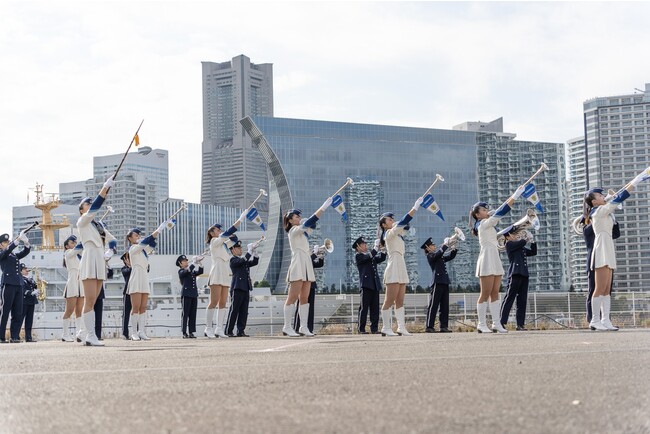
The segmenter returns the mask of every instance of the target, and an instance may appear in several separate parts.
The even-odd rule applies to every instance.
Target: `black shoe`
[[[26,338],[26,342],[37,342],[37,340],[32,338],[28,338],[27,340]]]
[[[523,326],[517,326],[516,329],[516,331],[528,331],[528,329],[527,329]]]
[[[226,336],[231,337],[237,337],[231,332],[227,333],[226,332]]]
[[[251,337],[243,332],[241,333],[239,333],[235,336],[238,337]]]
[[[5,344],[9,342],[5,339],[3,338],[1,339],[0,340],[0,344]]]
[[[188,339],[189,337],[189,335],[185,333],[183,333],[182,338],[184,339]]]
[[[11,338],[9,342],[12,343],[21,343],[21,341],[22,340],[18,339]]]
[[[378,334],[381,332],[378,330],[371,330],[370,334]]]
[[[126,335],[123,335],[123,339],[128,340],[130,340],[130,336]]]
[[[428,327],[425,329],[425,333],[436,333],[436,330],[435,329],[431,327]]]
[[[440,333],[450,333],[453,332],[449,329],[445,327],[441,328],[440,329]]]
[[[368,332],[364,330],[362,331],[357,332],[360,334],[368,334]]]
[[[99,342],[100,341],[103,341],[104,340],[103,337],[98,337]]]
[[[188,338],[192,339],[196,339],[197,338],[193,333],[189,333]]]

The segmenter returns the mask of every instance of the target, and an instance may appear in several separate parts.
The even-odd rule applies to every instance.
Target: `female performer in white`
[[[583,214],[586,226],[591,221],[595,236],[590,267],[595,277],[595,288],[592,298],[592,318],[589,325],[592,330],[604,331],[608,330],[615,331],[619,329],[611,323],[610,317],[611,303],[611,290],[613,278],[613,272],[616,268],[616,255],[612,235],[612,231],[614,224],[614,219],[612,215],[617,206],[630,196],[630,192],[641,182],[649,178],[650,167],[638,175],[610,200],[606,202],[606,197],[596,189],[589,190],[585,195],[583,207]],[[602,315],[599,321],[599,311]]]
[[[230,267],[230,262],[231,254],[229,248],[232,244],[230,242],[229,237],[236,232],[240,224],[244,222],[248,209],[245,209],[242,213],[237,221],[226,231],[222,231],[222,225],[216,224],[208,229],[206,237],[206,242],[209,246],[211,257],[211,268],[209,276],[208,284],[210,291],[209,303],[206,309],[206,327],[203,335],[209,338],[214,338],[217,336],[223,338],[227,337],[223,329],[223,324],[227,317],[226,303],[231,282],[232,273]],[[213,320],[216,309],[217,311],[213,330]]]
[[[503,216],[510,212],[512,204],[520,197],[526,186],[520,186],[510,198],[505,202],[491,215],[488,211],[488,205],[485,201],[474,204],[470,212],[469,224],[471,233],[479,238],[480,250],[476,270],[476,275],[480,281],[480,293],[477,303],[478,320],[477,331],[481,333],[489,333],[496,331],[503,333],[508,332],[500,323],[500,312],[499,291],[504,271],[499,254],[497,239],[497,232],[495,227]],[[488,306],[489,306],[493,322],[493,330],[487,327],[486,320]]]
[[[378,236],[380,240],[380,245],[385,246],[388,258],[387,264],[384,274],[383,282],[386,286],[386,293],[384,302],[381,309],[382,323],[381,336],[410,335],[405,324],[404,298],[406,289],[409,279],[404,258],[405,246],[403,236],[409,229],[409,224],[424,198],[419,197],[409,212],[403,216],[401,220],[396,222],[392,213],[383,213],[379,220]],[[393,333],[391,309],[395,304],[395,315],[398,323],[397,334]]]
[[[94,305],[102,287],[103,282],[106,278],[106,260],[105,255],[111,255],[117,244],[113,235],[108,232],[102,224],[95,221],[94,216],[101,207],[110,189],[114,184],[112,175],[105,182],[97,197],[93,200],[89,197],[84,198],[79,205],[79,211],[81,215],[77,222],[80,241],[83,245],[83,253],[80,263],[79,274],[83,285],[84,295],[83,317],[84,327],[86,331],[85,344],[91,346],[104,346],[103,342],[99,341],[95,333],[95,318]]]
[[[131,230],[127,234],[126,238],[130,246],[128,251],[131,265],[131,273],[129,279],[127,292],[130,298],[132,307],[131,312],[130,323],[133,328],[133,332],[130,339],[136,341],[143,340],[151,340],[145,333],[146,319],[146,309],[150,290],[149,285],[148,274],[149,264],[148,257],[153,251],[156,246],[156,238],[163,230],[173,226],[173,222],[169,221],[165,221],[148,237],[142,238],[140,230],[136,228]]]
[[[84,332],[82,316],[82,312],[84,301],[84,293],[82,284],[79,277],[80,259],[83,247],[81,243],[77,244],[77,237],[71,234],[64,242],[64,256],[63,265],[67,270],[68,276],[64,292],[64,297],[66,302],[64,315],[62,320],[63,324],[63,332],[62,341],[67,342],[75,341],[70,332],[71,314],[75,312],[76,326],[77,332],[76,339],[81,342]]]
[[[289,286],[288,295],[284,307],[284,320],[283,335],[294,337],[301,335],[313,336],[308,326],[310,284],[315,281],[315,275],[312,263],[308,237],[312,230],[316,227],[316,223],[322,214],[332,204],[332,197],[328,197],[321,207],[308,219],[301,223],[301,211],[297,209],[288,210],[283,219],[283,226],[288,235],[291,252],[291,260],[287,275]],[[299,300],[299,313],[300,323],[299,334],[294,330],[291,324],[291,317],[296,300]]]

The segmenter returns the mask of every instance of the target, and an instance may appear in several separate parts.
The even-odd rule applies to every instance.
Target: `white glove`
[[[251,255],[253,254],[254,243],[251,243],[247,244],[247,253]]]
[[[113,178],[114,178],[114,175],[112,175],[104,182],[103,187],[104,188],[109,189],[113,187],[115,182]]]
[[[443,244],[448,246],[449,242],[449,237],[448,237],[444,239]]]
[[[524,185],[520,185],[515,191],[512,196],[513,199],[516,200],[520,198],[524,191],[526,186]]]
[[[319,247],[318,245],[314,245],[313,249],[312,251],[314,255],[318,255],[319,251]]]
[[[374,250],[379,250],[380,244],[380,240],[378,239],[377,238],[374,242]]]
[[[105,251],[104,256],[105,261],[107,261],[111,259],[113,257],[114,253],[113,249],[110,249],[110,248]]]
[[[31,293],[32,296],[36,296],[37,295],[39,291],[37,290],[32,290]]]
[[[161,233],[162,231],[167,229],[168,227],[168,221],[164,221],[157,227],[156,231],[157,233]]]
[[[18,238],[19,238],[19,240],[23,242],[26,246],[29,246],[29,241],[26,235],[22,231],[21,233]]]
[[[649,167],[635,177],[630,183],[631,184],[635,187],[637,187],[639,183],[646,180],[650,178],[650,167]]]
[[[328,210],[327,209],[330,205],[331,207],[332,201],[332,197],[328,197],[324,202],[320,208],[319,210],[322,211]]]
[[[413,206],[413,209],[417,210],[422,203],[423,201],[423,197],[418,197]]]
[[[238,220],[240,223],[244,223],[246,219],[246,216],[249,211],[249,209],[245,209],[240,216]]]

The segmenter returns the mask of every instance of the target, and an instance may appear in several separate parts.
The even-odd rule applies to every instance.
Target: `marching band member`
[[[435,333],[435,318],[440,307],[440,332],[447,333],[452,331],[448,328],[449,306],[449,290],[450,280],[446,268],[446,263],[456,258],[457,250],[454,246],[448,254],[444,254],[449,248],[448,244],[449,240],[447,237],[442,245],[438,250],[436,245],[429,237],[421,247],[424,251],[433,274],[430,290],[429,303],[427,312],[425,333]]]
[[[386,253],[380,250],[380,243],[379,239],[376,240],[372,250],[368,251],[367,244],[362,236],[355,240],[351,247],[356,251],[355,260],[359,274],[359,285],[361,296],[358,318],[358,334],[367,334],[366,327],[366,322],[369,311],[370,319],[370,333],[375,334],[379,332],[378,323],[379,323],[380,299],[379,295],[382,288],[381,280],[376,265],[386,260]]]
[[[613,232],[614,220],[612,214],[619,204],[629,197],[632,190],[642,181],[646,179],[647,169],[629,183],[613,197],[611,201],[606,201],[605,195],[595,189],[588,191],[585,195],[583,207],[583,216],[587,224],[590,220],[595,235],[590,267],[594,276],[595,289],[592,298],[592,317],[589,325],[592,330],[604,331],[608,330],[615,331],[619,329],[610,322],[611,296],[610,296],[613,280],[613,272],[616,268],[616,258],[613,240]]]
[[[385,213],[380,217],[378,232],[380,243],[387,249],[388,262],[384,274],[384,283],[386,287],[386,293],[381,314],[383,323],[381,332],[382,336],[396,336],[392,329],[391,307],[395,304],[395,315],[398,323],[397,334],[406,336],[411,335],[406,328],[405,320],[404,299],[406,286],[409,282],[404,256],[405,248],[403,236],[409,228],[408,224],[411,220],[423,201],[423,197],[418,197],[411,210],[396,222],[392,213]]]
[[[514,194],[495,211],[492,216],[488,211],[488,204],[484,202],[475,203],[470,212],[470,232],[479,238],[480,250],[476,270],[476,275],[480,281],[480,293],[477,303],[478,320],[477,329],[478,333],[489,333],[493,331],[486,324],[487,310],[489,306],[493,321],[493,329],[501,333],[507,333],[506,329],[501,326],[500,319],[500,312],[499,291],[504,270],[501,261],[497,245],[497,233],[495,226],[511,209],[512,204],[520,197],[526,187],[523,185],[518,187]]]
[[[247,322],[250,294],[253,288],[250,277],[250,268],[257,265],[259,261],[259,257],[254,250],[254,243],[247,244],[247,252],[245,256],[242,256],[243,253],[241,243],[236,236],[230,236],[232,243],[230,250],[233,256],[230,259],[230,267],[232,271],[232,280],[230,289],[231,299],[231,304],[228,316],[226,335],[229,337],[234,337],[234,327],[237,323],[237,337],[249,337],[245,333],[245,329]]]
[[[314,335],[315,295],[318,286],[315,281],[311,283],[308,299],[309,308],[307,325],[310,332]],[[315,245],[311,255],[312,265],[314,269],[324,267],[324,254],[320,251],[319,246]],[[299,330],[300,324],[299,308],[300,306],[299,301],[297,301],[294,316],[294,330]]]
[[[120,257],[124,265],[121,269],[121,273],[125,282],[123,293],[123,310],[122,333],[125,340],[130,340],[129,327],[129,323],[130,315],[132,308],[130,296],[128,293],[128,285],[131,272],[131,265],[128,250]]]
[[[183,310],[181,319],[183,338],[196,338],[196,321],[198,297],[198,290],[196,282],[196,278],[204,272],[203,268],[198,262],[195,257],[190,265],[188,258],[184,255],[180,255],[176,261],[176,265],[180,268],[178,272],[180,282],[182,286],[181,298]]]
[[[84,297],[83,315],[84,329],[87,333],[84,344],[91,346],[103,346],[104,344],[99,341],[95,333],[95,315],[94,308],[96,300],[101,290],[103,282],[106,278],[105,255],[111,254],[117,243],[113,236],[102,224],[95,221],[94,216],[101,207],[110,189],[114,184],[112,175],[105,182],[97,197],[93,200],[89,197],[84,198],[79,205],[80,217],[77,222],[80,240],[84,247],[80,264],[79,274],[83,283]]]
[[[28,255],[30,251],[30,246],[25,231],[21,231],[18,237],[14,241],[10,241],[9,234],[4,234],[0,235],[0,268],[2,272],[2,276],[0,279],[0,289],[1,293],[0,302],[0,343],[6,343],[6,327],[10,312],[12,317],[10,327],[10,343],[20,343],[20,337],[19,335],[21,326],[23,298],[22,287],[22,278],[19,267],[19,260]],[[12,253],[21,240],[24,245],[22,250],[16,254]]]
[[[38,291],[36,282],[29,275],[29,268],[23,263],[20,264],[20,269],[23,280],[23,307],[21,321],[21,325],[24,321],[25,335],[25,341],[28,342],[37,342],[32,336],[32,328],[35,305],[39,303],[37,297]]]
[[[237,222],[236,220],[231,227],[224,232],[221,224],[215,224],[208,229],[206,237],[206,242],[209,246],[212,264],[209,276],[208,283],[210,290],[209,302],[206,311],[206,327],[203,335],[209,338],[214,338],[218,336],[222,338],[226,337],[223,331],[223,324],[227,315],[226,303],[231,282],[231,273],[229,265],[229,261],[231,256],[229,250],[229,237],[236,232],[240,224],[245,221],[248,208],[242,212]],[[213,321],[216,309],[217,311],[213,330]]]
[[[142,238],[140,229],[135,228],[130,230],[126,236],[127,241],[130,245],[128,253],[132,269],[129,277],[128,290],[132,306],[130,322],[133,328],[133,332],[130,339],[134,341],[145,340],[151,340],[145,333],[146,321],[146,311],[148,299],[150,291],[148,276],[149,264],[148,257],[153,251],[156,246],[156,237],[175,222],[167,220],[161,223],[157,229],[149,236]]]
[[[308,327],[309,305],[308,298],[311,287],[311,283],[315,281],[315,277],[310,252],[308,236],[316,226],[316,223],[322,214],[332,204],[332,197],[328,197],[319,209],[309,218],[301,222],[301,211],[297,209],[290,209],[283,218],[283,226],[288,235],[291,252],[291,260],[287,275],[287,280],[289,284],[288,295],[284,307],[284,318],[283,335],[294,337],[301,335],[313,336]],[[300,303],[299,314],[301,325],[297,334],[291,325],[292,308],[297,299]]]
[[[77,332],[76,338],[80,343],[85,334],[83,327],[82,313],[84,301],[84,293],[82,284],[79,275],[80,260],[83,247],[81,243],[77,243],[77,237],[71,234],[64,242],[64,254],[63,265],[66,269],[68,274],[64,294],[66,304],[62,321],[63,323],[63,329],[62,342],[72,342],[76,339],[70,334],[71,316],[74,311]]]
[[[505,297],[501,307],[501,316],[500,322],[503,327],[507,324],[511,308],[516,298],[516,331],[526,331],[525,326],[525,321],[528,291],[529,281],[529,273],[526,257],[537,255],[537,246],[531,234],[529,241],[522,233],[516,234],[516,227],[512,225],[499,233],[505,235],[505,247],[510,264],[507,275],[508,281],[508,286]],[[530,248],[525,247],[528,241],[530,243]]]

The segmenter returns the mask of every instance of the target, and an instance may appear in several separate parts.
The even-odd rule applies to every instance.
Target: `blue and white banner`
[[[524,191],[521,195],[534,205],[537,210],[542,213],[544,212],[538,193],[536,191],[534,184],[531,183],[526,186]]]
[[[252,207],[248,212],[246,216],[247,220],[251,221],[257,225],[264,231],[266,230],[265,225],[262,220],[256,208]]]
[[[423,199],[423,202],[421,203],[421,207],[424,208],[428,210],[439,217],[444,221],[445,220],[443,216],[440,208],[434,198],[431,194],[427,194]]]
[[[331,206],[341,215],[342,221],[347,222],[347,214],[345,206],[343,200],[341,196],[337,194],[332,198],[332,202]]]

